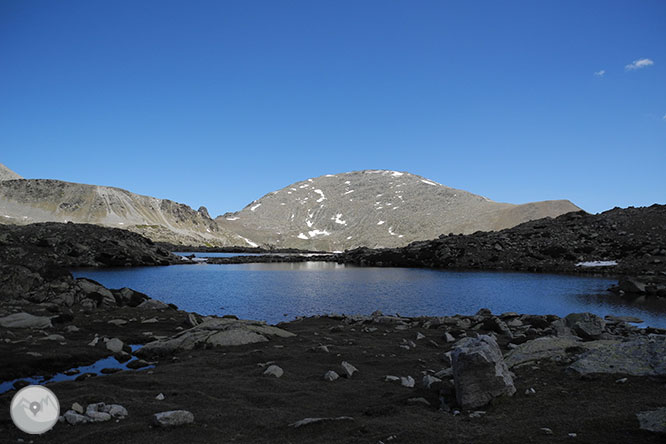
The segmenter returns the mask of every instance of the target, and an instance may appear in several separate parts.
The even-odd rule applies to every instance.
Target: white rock
[[[280,367],[276,365],[271,365],[264,371],[263,375],[273,376],[277,378],[280,378],[284,373],[283,369]]]
[[[157,413],[153,415],[153,424],[160,427],[169,427],[180,426],[185,424],[189,424],[194,422],[194,416],[191,412],[184,410],[176,410],[172,411],[168,411]]]

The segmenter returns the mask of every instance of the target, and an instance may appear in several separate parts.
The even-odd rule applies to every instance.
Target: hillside
[[[155,241],[169,242],[175,244],[200,244],[218,246],[240,245],[256,246],[250,242],[218,226],[209,216],[207,210],[203,207],[196,211],[186,205],[168,200],[135,194],[119,188],[73,183],[56,180],[37,179],[9,180],[0,182],[0,218],[3,223],[25,224],[39,222],[65,222],[86,223],[127,229],[144,235]]]
[[[2,164],[0,164],[0,181],[22,179],[22,177]]]
[[[251,239],[261,245],[335,251],[363,246],[372,247],[393,247],[404,246],[414,241],[432,239],[444,233],[467,234],[479,231],[498,230],[514,226],[529,220],[556,216],[581,209],[566,200],[536,202],[519,205],[501,203],[461,190],[448,187],[422,177],[404,172],[380,170],[365,170],[307,179],[270,193],[253,202],[238,212],[225,214],[216,218],[219,225],[225,229]]]

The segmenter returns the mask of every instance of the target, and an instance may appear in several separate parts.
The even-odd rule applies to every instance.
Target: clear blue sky
[[[666,1],[625,1],[308,1],[33,1],[4,0],[0,2],[0,162],[28,178],[48,178],[116,186],[197,206],[206,205],[213,216],[240,208],[269,192],[310,176],[363,169],[389,169],[407,171],[499,201],[519,203],[565,197],[592,213],[620,206],[666,203]]]

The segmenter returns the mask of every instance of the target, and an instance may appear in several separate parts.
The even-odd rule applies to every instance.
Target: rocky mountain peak
[[[0,163],[0,181],[21,179],[24,178],[11,170],[4,165]]]

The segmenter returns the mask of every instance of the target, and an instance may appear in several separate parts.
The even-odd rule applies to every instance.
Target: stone
[[[581,355],[578,360],[567,368],[581,375],[598,373],[613,374],[620,374],[636,376],[666,376],[666,336],[661,335],[651,338],[641,337],[625,342],[607,344],[589,351]]]
[[[111,404],[103,407],[102,410],[110,415],[114,418],[120,419],[124,418],[128,416],[128,412],[126,408],[120,405],[116,404]]]
[[[455,384],[456,397],[459,405],[464,409],[472,409],[486,405],[495,397],[504,396],[512,396],[516,391],[511,373],[510,373],[497,343],[493,337],[486,335],[481,335],[477,338],[466,338],[458,342],[452,354],[452,366]]]
[[[421,340],[426,338],[426,336],[419,332],[417,332],[416,339],[417,340]]]
[[[400,380],[402,386],[409,388],[413,388],[415,385],[415,381],[411,376],[407,376],[405,377],[401,377]]]
[[[418,397],[414,398],[411,398],[407,399],[407,404],[410,405],[422,405],[429,406],[431,405],[429,401],[422,397]]]
[[[81,331],[79,330],[81,329],[74,325],[68,325],[70,326],[66,326],[64,330],[68,333],[73,333]]]
[[[573,313],[566,316],[565,319],[566,324],[577,335],[586,340],[592,340],[600,338],[604,330],[606,323],[602,318],[591,313]]]
[[[324,380],[329,381],[334,381],[338,379],[339,378],[339,374],[331,369],[324,374]]]
[[[545,435],[553,435],[553,433],[552,429],[545,427],[541,428],[540,427],[540,431]]]
[[[229,346],[243,345],[268,341],[268,336],[274,336],[286,338],[295,336],[294,334],[273,326],[268,325],[263,322],[238,319],[209,317],[195,327],[180,332],[169,338],[148,343],[135,352],[139,356],[164,355],[186,350],[191,350],[196,347],[204,348],[208,347]]]
[[[456,341],[455,337],[448,332],[445,332],[444,334],[444,338],[447,343],[452,343]]]
[[[163,393],[159,393],[155,398],[157,400],[161,401],[165,399],[165,395]]]
[[[160,427],[171,427],[180,426],[194,422],[194,416],[191,412],[184,410],[175,410],[171,411],[167,411],[154,414],[152,418],[153,424]]]
[[[116,338],[111,338],[113,339],[108,340],[105,345],[107,350],[111,351],[113,353],[118,353],[122,352],[124,345],[124,344],[120,339]]]
[[[341,364],[342,371],[343,369],[342,375],[348,378],[352,378],[350,377],[359,370],[356,367],[349,363],[345,361],[344,360]]]
[[[636,294],[644,294],[646,291],[646,285],[642,282],[632,278],[621,278],[618,283],[618,288],[623,291],[627,293]]]
[[[277,378],[280,378],[284,373],[284,372],[282,368],[276,365],[270,365],[263,373],[264,375],[273,376]]]
[[[35,316],[24,312],[9,315],[4,317],[0,317],[0,326],[6,328],[24,328],[43,329],[52,327],[51,319],[49,317]]]
[[[509,351],[505,358],[506,364],[511,368],[515,366],[544,359],[561,360],[572,354],[578,353],[579,354],[592,349],[617,342],[606,340],[584,342],[573,336],[547,336],[528,341],[521,344]]]
[[[52,334],[47,336],[39,339],[44,340],[48,340],[55,341],[64,342],[65,340],[64,336],[57,334]]]
[[[71,409],[72,410],[77,413],[82,414],[84,413],[84,409],[82,405],[77,402],[76,402],[72,404]]]
[[[79,278],[77,281],[77,285],[86,296],[89,299],[93,300],[97,306],[117,306],[117,302],[116,299],[110,290],[106,288],[97,282],[86,278]]]
[[[422,380],[422,386],[427,389],[429,389],[435,385],[435,386],[442,382],[442,380],[438,378],[431,375],[425,375]]]
[[[125,325],[129,322],[123,319],[113,319],[108,321],[108,324],[113,324],[111,325],[120,326]]]
[[[666,407],[663,407],[656,410],[650,411],[645,411],[637,413],[636,415],[640,425],[640,429],[652,432],[658,433],[662,433],[666,434]]]
[[[94,404],[89,404],[86,409],[85,415],[93,421],[96,422],[102,422],[107,421],[111,419],[111,415],[103,410],[106,406],[105,403],[96,403]]]
[[[71,425],[77,425],[86,423],[90,421],[91,420],[87,417],[74,411],[75,410],[68,410],[63,416],[66,422],[70,424]]]
[[[152,364],[142,359],[136,359],[127,363],[127,368],[136,370],[137,369],[143,368],[148,366]]]

